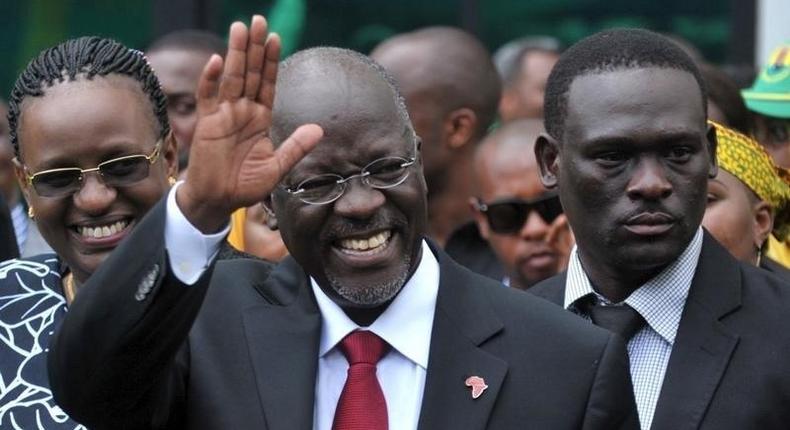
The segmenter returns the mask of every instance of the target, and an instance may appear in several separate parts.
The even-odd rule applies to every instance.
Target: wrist
[[[176,203],[186,219],[196,228],[202,233],[208,235],[216,233],[223,229],[227,223],[230,216],[230,212],[223,208],[207,204],[205,199],[197,198],[191,192],[190,184],[187,182],[182,184],[175,190],[175,194]]]

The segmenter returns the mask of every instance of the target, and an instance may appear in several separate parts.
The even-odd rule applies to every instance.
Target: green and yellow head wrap
[[[757,141],[741,133],[712,121],[708,121],[716,128],[718,166],[736,177],[755,193],[762,200],[768,203],[774,210],[774,233],[781,238],[787,237],[790,232],[790,172],[775,165],[771,157]]]

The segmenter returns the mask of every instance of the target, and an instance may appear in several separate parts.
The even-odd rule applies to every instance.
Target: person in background
[[[763,67],[751,88],[742,90],[742,94],[747,106],[754,116],[754,135],[757,140],[770,154],[777,166],[790,169],[790,42],[783,44],[776,48],[769,58],[768,63]],[[770,235],[767,255],[786,267],[790,267],[790,238]]]
[[[790,226],[790,175],[785,169],[775,166],[771,158],[759,143],[745,135],[718,123],[713,123],[716,128],[717,140],[717,159],[719,167],[717,176],[709,180],[706,211],[702,224],[733,256],[742,261],[759,266],[776,273],[790,281],[790,271],[763,254],[770,234],[773,230],[779,237],[786,237]]]
[[[167,111],[171,126],[178,145],[179,163],[179,171],[182,176],[186,174],[189,153],[197,119],[196,106],[196,92],[199,78],[207,61],[214,53],[224,56],[226,47],[225,42],[218,36],[207,31],[190,29],[171,32],[157,39],[148,46],[146,53],[149,63],[155,72],[167,97]]]
[[[573,240],[557,194],[549,191],[541,184],[534,152],[534,142],[543,130],[542,120],[524,119],[507,123],[488,135],[479,146],[475,155],[475,195],[470,200],[474,221],[456,231],[447,244],[446,251],[457,261],[473,270],[514,287],[524,289],[565,269]]]
[[[53,399],[46,366],[50,342],[83,284],[167,191],[177,175],[176,143],[168,123],[165,95],[143,54],[109,39],[82,36],[42,51],[20,74],[13,88],[9,102],[10,137],[15,157],[15,174],[43,236],[55,252],[0,263],[0,428],[85,429],[66,415]],[[104,309],[93,308],[100,315]]]
[[[189,152],[197,121],[196,102],[196,92],[200,75],[212,54],[225,55],[226,43],[217,35],[201,30],[179,30],[165,35],[153,42],[147,50],[147,56],[161,83],[162,88],[168,99],[168,115],[179,149],[179,169],[182,179],[187,173]],[[227,241],[237,250],[262,258],[278,261],[284,254],[284,246],[278,233],[259,221],[260,217],[260,209],[254,206],[250,208],[240,208],[233,216],[232,231]],[[248,214],[251,210],[253,217],[248,220]]]
[[[280,261],[289,253],[277,229],[276,220],[269,208],[263,203],[258,203],[246,208],[242,208],[234,212],[231,218],[231,228],[228,238],[230,245],[239,250],[254,256],[274,262]]]
[[[502,77],[502,92],[498,108],[499,116],[503,124],[513,120],[524,118],[543,119],[543,101],[546,82],[553,67],[559,58],[561,51],[536,44],[524,43],[513,59],[512,66],[500,72]]]
[[[555,66],[546,88],[546,131],[535,144],[543,184],[550,188],[557,188],[577,243],[570,257],[567,273],[544,281],[528,290],[621,335],[627,341],[635,396],[642,429],[786,429],[790,418],[790,360],[790,333],[787,329],[787,311],[790,307],[790,284],[751,264],[738,261],[700,226],[705,212],[709,179],[716,176],[716,130],[707,123],[706,87],[695,63],[672,42],[654,32],[638,29],[615,29],[594,34],[569,48]]]
[[[13,162],[14,156],[14,149],[11,143],[8,121],[8,106],[4,100],[0,100],[0,191],[7,204],[16,242],[15,248],[22,257],[27,257],[52,252],[51,248],[40,234],[35,221],[30,216],[30,209],[19,188],[14,172]]]
[[[753,127],[752,117],[735,83],[723,72],[713,66],[702,64],[700,68],[708,93],[708,117],[716,126],[719,143],[717,153],[721,167],[716,178],[709,180],[708,205],[702,225],[738,259],[749,262],[786,277],[790,276],[790,272],[787,267],[774,260],[770,244],[782,251],[785,245],[775,237],[787,237],[787,230],[784,226],[784,206],[782,192],[785,169],[776,167],[772,159],[760,145],[750,137]],[[742,166],[752,166],[765,177],[756,182],[754,175]],[[766,185],[758,188],[756,184]]]
[[[393,76],[406,101],[409,115],[422,144],[421,149],[424,159],[424,170],[428,188],[429,220],[428,235],[443,247],[455,228],[470,220],[467,202],[473,187],[472,169],[475,148],[494,120],[501,89],[498,75],[487,50],[473,35],[459,29],[447,27],[430,27],[398,35],[384,41],[372,51],[371,58],[386,68]]]
[[[749,111],[737,86],[728,75],[718,68],[709,64],[700,64],[699,69],[705,82],[708,99],[708,119],[728,127],[748,136],[754,131],[752,115]]]

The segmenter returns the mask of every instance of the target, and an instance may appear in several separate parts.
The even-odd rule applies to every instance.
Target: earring
[[[756,265],[759,266],[760,266],[761,261],[762,257],[762,247],[757,247],[756,245]]]
[[[35,215],[34,208],[31,206],[29,206],[27,212],[30,219],[35,219]]]
[[[168,179],[169,185],[172,187],[177,181],[177,179],[173,176],[169,176]]]

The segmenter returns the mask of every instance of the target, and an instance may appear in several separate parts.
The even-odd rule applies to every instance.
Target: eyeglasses
[[[415,141],[415,155],[409,158],[394,156],[384,157],[373,161],[362,168],[360,173],[346,177],[335,174],[325,174],[314,176],[303,181],[294,187],[281,187],[285,191],[305,203],[313,205],[319,205],[328,204],[335,201],[341,197],[345,191],[348,182],[355,178],[360,178],[363,183],[373,188],[380,189],[386,189],[395,187],[403,183],[409,176],[409,167],[415,164],[418,150]]]
[[[528,200],[520,199],[511,199],[493,202],[489,204],[482,203],[479,199],[476,204],[476,208],[484,214],[492,231],[501,234],[511,234],[520,231],[527,219],[531,211],[535,210],[547,224],[553,222],[563,211],[558,195],[551,194]]]
[[[85,173],[98,172],[105,184],[109,186],[125,186],[133,184],[149,176],[150,165],[156,162],[161,152],[161,139],[150,155],[132,155],[120,157],[102,162],[97,167],[89,169],[81,169],[76,167],[68,168],[59,168],[46,170],[30,175],[26,166],[24,168],[27,174],[27,182],[33,187],[37,194],[43,197],[66,197],[78,191],[83,185]]]

